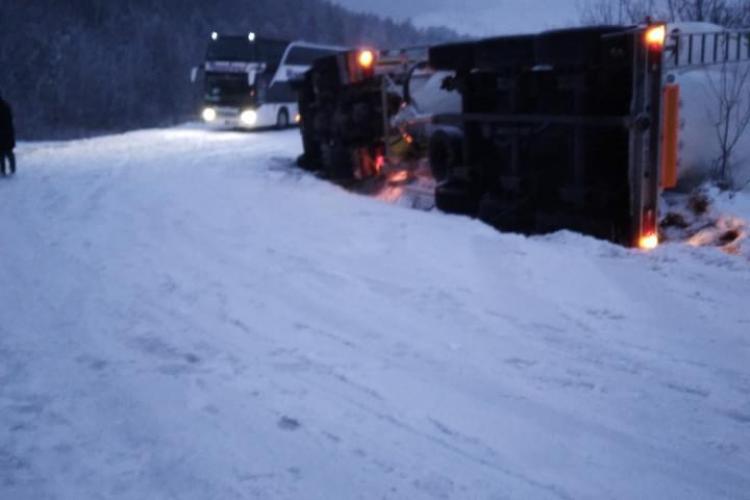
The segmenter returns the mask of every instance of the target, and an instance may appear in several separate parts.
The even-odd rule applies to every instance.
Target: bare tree
[[[581,21],[584,25],[593,25],[602,24],[607,25],[622,24],[622,13],[618,6],[614,2],[607,0],[592,0],[579,5],[579,9]]]
[[[718,0],[667,0],[668,8],[670,14],[670,18],[674,20],[702,21],[706,21],[709,8],[714,11]],[[713,3],[713,8],[708,5]]]
[[[639,23],[644,21],[648,17],[659,17],[663,14],[660,8],[658,0],[588,0],[579,5],[579,10],[583,24],[618,24]]]
[[[732,63],[728,62],[723,64],[720,70],[707,70],[709,90],[712,100],[709,110],[719,145],[719,153],[714,163],[714,173],[720,185],[726,188],[732,188],[734,179],[733,172],[738,163],[743,160],[737,158],[736,150],[738,143],[750,126],[750,63]]]
[[[750,19],[750,3],[746,0],[667,0],[667,8],[670,19],[677,21],[689,21],[708,22],[731,28],[746,26]]]
[[[709,22],[732,28],[736,28],[750,25],[750,0],[583,0],[579,5],[581,20],[586,24],[621,24],[641,22],[648,16],[669,21],[688,21]]]
[[[642,22],[647,18],[651,17],[655,18],[659,18],[663,17],[662,9],[660,9],[658,0],[622,0],[624,12],[627,17],[630,21],[635,23]]]

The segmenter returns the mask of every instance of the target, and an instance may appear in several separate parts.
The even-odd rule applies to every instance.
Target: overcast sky
[[[487,35],[536,31],[574,24],[579,19],[577,8],[581,0],[332,0],[354,10],[370,12],[400,20],[405,19],[412,19],[417,26],[445,25],[470,35]]]

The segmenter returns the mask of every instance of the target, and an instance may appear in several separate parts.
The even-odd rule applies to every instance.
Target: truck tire
[[[447,180],[453,168],[459,166],[462,160],[462,138],[460,134],[456,133],[451,133],[444,130],[438,130],[430,136],[428,148],[429,162],[431,171],[434,179],[439,183]]]
[[[276,127],[277,129],[281,130],[285,129],[289,127],[290,121],[289,114],[286,108],[281,108],[277,114]]]

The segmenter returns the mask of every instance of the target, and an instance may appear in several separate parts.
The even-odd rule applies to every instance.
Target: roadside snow
[[[661,212],[661,236],[663,241],[682,242],[695,247],[708,246],[718,248],[726,253],[750,260],[750,196],[741,192],[722,191],[708,183],[689,193],[668,192],[663,195],[663,204]]]
[[[210,132],[187,127],[60,143],[21,145],[18,177],[0,183],[0,499],[372,499],[487,498],[574,499],[750,499],[750,264],[714,249],[672,244],[646,255],[570,233],[534,238],[499,233],[468,219],[405,209],[345,192],[290,167],[300,148],[298,132],[243,134]]]

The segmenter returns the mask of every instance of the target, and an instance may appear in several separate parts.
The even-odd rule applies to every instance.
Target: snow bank
[[[689,194],[667,193],[663,196],[665,202],[662,208],[662,227],[663,237],[668,241],[684,242],[691,246],[700,247],[708,246],[720,248],[726,253],[750,259],[750,195],[723,191],[709,185],[696,190]]]

